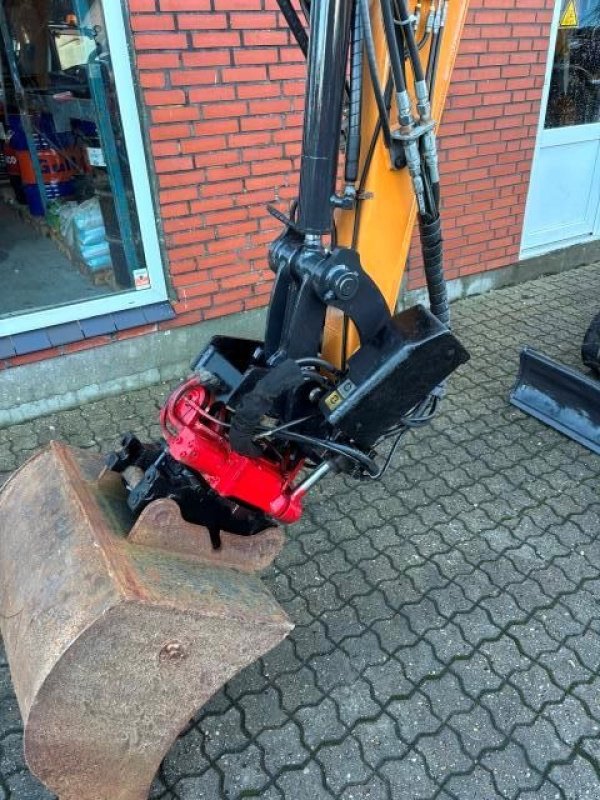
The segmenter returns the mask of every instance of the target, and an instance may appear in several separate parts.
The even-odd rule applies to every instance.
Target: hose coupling
[[[424,134],[422,141],[423,143],[423,153],[424,157],[432,184],[436,184],[440,182],[439,162],[435,132],[431,130]]]
[[[417,104],[417,109],[419,114],[420,122],[425,123],[429,122],[431,118],[431,106],[428,87],[426,80],[415,82],[415,92]]]
[[[397,93],[397,103],[399,123],[402,129],[407,130],[411,129],[414,124],[411,101],[408,92],[406,90]]]

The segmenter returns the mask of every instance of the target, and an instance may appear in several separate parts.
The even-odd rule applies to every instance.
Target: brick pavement
[[[455,327],[474,359],[454,380],[442,414],[429,429],[410,435],[383,483],[359,484],[336,478],[314,492],[304,521],[289,532],[287,547],[265,579],[297,625],[288,641],[233,680],[200,712],[191,731],[176,744],[164,763],[152,793],[153,800],[214,800],[221,798],[380,800],[596,799],[600,797],[600,559],[597,457],[507,405],[506,397],[516,373],[519,347],[526,342],[577,366],[581,338],[600,296],[600,271],[592,266],[455,304]],[[8,472],[50,438],[63,438],[79,446],[108,449],[122,428],[147,434],[165,386],[94,404],[0,432],[0,471]],[[19,717],[4,659],[0,654],[0,800],[42,800],[51,796],[28,774],[23,762]]]

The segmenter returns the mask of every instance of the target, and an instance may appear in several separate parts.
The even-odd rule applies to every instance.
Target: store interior
[[[78,303],[95,298],[144,287],[147,281],[131,179],[112,69],[101,0],[0,0],[0,279],[0,319]]]

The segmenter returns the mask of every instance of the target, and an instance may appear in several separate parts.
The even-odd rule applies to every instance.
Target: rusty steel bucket
[[[255,573],[270,564],[284,543],[281,532],[272,529],[252,538],[224,534],[222,549],[213,551],[206,531],[183,522],[176,504],[166,499],[150,505],[132,528],[119,477],[107,472],[101,479],[102,457],[54,442],[17,471],[0,492],[0,627],[24,724],[25,757],[32,772],[62,800],[146,800],[156,771],[175,739],[197,711],[227,680],[286,638],[293,625]]]

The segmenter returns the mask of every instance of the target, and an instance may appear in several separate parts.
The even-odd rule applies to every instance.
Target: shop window
[[[3,289],[0,298],[0,335],[8,320],[28,316],[34,327],[81,318],[164,299],[165,289],[135,94],[127,50],[122,4],[108,0],[0,0],[2,83],[0,141],[0,273]]]
[[[563,0],[561,10],[545,125],[547,129],[600,122],[600,0]]]

